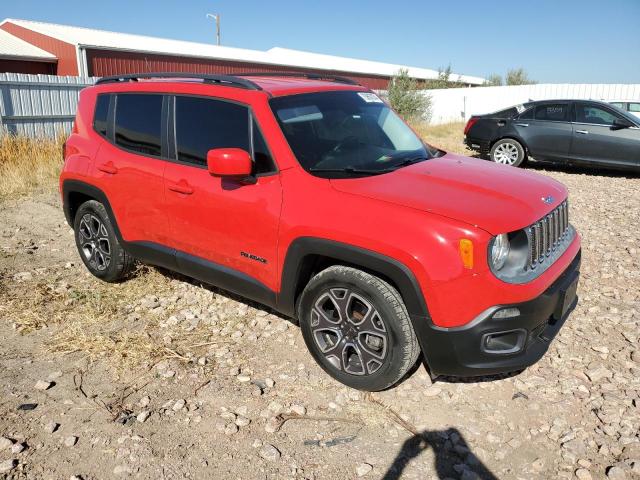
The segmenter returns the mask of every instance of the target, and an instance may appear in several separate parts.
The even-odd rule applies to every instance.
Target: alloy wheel
[[[517,162],[519,154],[518,149],[513,143],[506,142],[502,143],[495,148],[494,155],[494,162],[507,165],[513,165]]]
[[[361,295],[348,288],[339,287],[326,290],[317,298],[311,311],[311,330],[314,341],[326,359],[335,369],[354,375],[369,375],[377,372],[387,358],[389,341],[387,329],[381,316],[373,304]]]
[[[108,268],[111,260],[111,248],[106,227],[102,221],[97,216],[87,213],[82,217],[78,233],[82,252],[89,266],[98,271],[103,271]]]

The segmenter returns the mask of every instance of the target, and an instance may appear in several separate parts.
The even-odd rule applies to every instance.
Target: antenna
[[[205,18],[211,18],[215,20],[216,24],[216,34],[217,44],[219,47],[220,43],[220,19],[221,15],[219,14],[207,13]]]

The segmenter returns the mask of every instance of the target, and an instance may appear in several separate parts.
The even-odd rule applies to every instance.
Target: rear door
[[[168,231],[168,221],[165,209],[163,179],[165,164],[163,160],[163,110],[164,98],[162,94],[148,93],[121,93],[110,95],[109,120],[93,126],[107,141],[102,143],[94,163],[94,175],[100,187],[107,196],[124,240],[131,242],[149,242],[162,244],[166,242]]]
[[[572,136],[572,127],[569,116],[569,102],[560,101],[538,104],[526,111],[517,119],[513,121],[514,128],[526,144],[532,157],[540,159],[566,160],[569,155]]]
[[[177,260],[179,267],[186,271],[198,269],[193,275],[217,284],[216,278],[223,278],[225,285],[219,285],[234,290],[231,278],[244,278],[248,276],[275,290],[277,239],[282,199],[280,178],[258,123],[248,106],[217,98],[178,95],[172,98],[171,112],[175,123],[172,143],[174,162],[168,164],[165,174],[165,192],[171,231],[171,246],[177,250]],[[211,176],[207,168],[206,161],[207,150],[216,148],[240,148],[250,152],[254,161],[255,182],[248,182]]]
[[[636,127],[617,129],[612,126],[615,119],[625,119],[622,115],[609,106],[585,101],[575,101],[575,117],[573,139],[571,150],[572,157],[577,161],[583,163],[594,163],[616,167],[640,167],[640,128]]]

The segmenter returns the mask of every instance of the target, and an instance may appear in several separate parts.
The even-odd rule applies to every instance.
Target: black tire
[[[84,203],[79,207],[74,219],[74,234],[78,251],[83,262],[89,271],[95,276],[107,282],[118,282],[125,278],[134,267],[134,260],[122,247],[117,238],[111,221],[103,205],[99,201],[92,200]]]
[[[399,292],[391,285],[378,277],[354,268],[343,266],[332,266],[314,276],[306,286],[299,299],[297,311],[303,336],[309,350],[316,361],[333,378],[350,387],[367,391],[378,391],[386,389],[398,383],[416,363],[420,350],[408,313]]]
[[[526,153],[521,143],[516,140],[510,138],[506,138],[498,141],[492,146],[489,157],[493,162],[517,167],[521,165],[526,160]]]

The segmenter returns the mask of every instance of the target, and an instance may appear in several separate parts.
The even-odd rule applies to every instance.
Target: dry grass
[[[0,137],[0,199],[13,197],[30,193],[36,190],[55,188],[57,178],[63,163],[61,158],[62,152],[62,147],[65,137],[61,135],[55,140],[46,138],[34,139],[2,133]]]
[[[46,328],[51,336],[43,343],[46,350],[62,355],[79,354],[92,361],[104,359],[115,368],[114,373],[123,373],[128,369],[142,365],[151,365],[161,360],[173,358],[183,361],[190,361],[205,353],[210,346],[223,345],[226,340],[212,335],[211,327],[202,323],[192,330],[186,330],[184,324],[161,327],[160,323],[185,306],[169,305],[160,315],[156,315],[143,308],[137,314],[141,299],[150,294],[168,297],[176,294],[173,278],[152,267],[141,266],[131,279],[121,284],[104,283],[89,277],[70,278],[69,274],[54,275],[48,281],[0,282],[4,287],[0,292],[0,315],[11,319],[15,329],[25,335]],[[239,322],[238,318],[230,316],[220,320],[218,327]]]
[[[453,123],[438,125],[431,125],[420,123],[411,125],[417,133],[428,143],[449,152],[465,155],[471,155],[474,153],[463,144],[463,134],[465,123]]]

